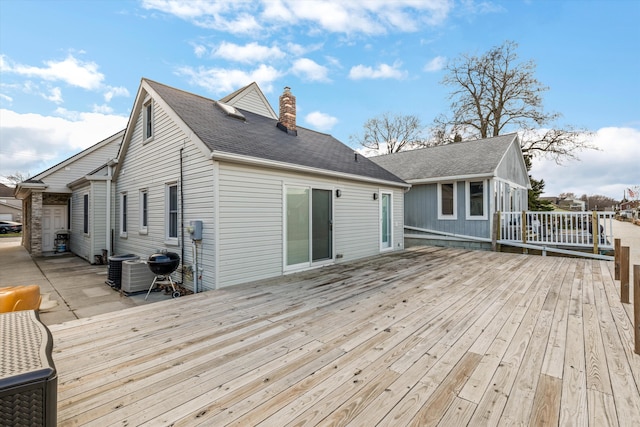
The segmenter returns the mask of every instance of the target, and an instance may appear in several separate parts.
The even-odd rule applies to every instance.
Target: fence
[[[613,212],[545,212],[523,211],[521,212],[500,212],[498,216],[499,221],[497,225],[499,232],[498,240],[516,242],[527,244],[551,245],[575,247],[593,247],[593,253],[597,254],[600,250],[608,250],[613,249]]]

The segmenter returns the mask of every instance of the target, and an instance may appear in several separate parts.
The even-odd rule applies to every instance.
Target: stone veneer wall
[[[30,232],[30,251],[33,256],[42,256],[42,225],[43,203],[43,192],[32,192],[31,197],[31,205],[29,223],[31,229]]]

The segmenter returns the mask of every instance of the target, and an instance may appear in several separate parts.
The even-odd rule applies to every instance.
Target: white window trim
[[[149,209],[149,204],[148,189],[140,189],[139,192],[139,234],[144,235],[148,235],[148,225],[149,215],[148,217]],[[144,203],[143,203],[145,193],[147,197],[147,225],[144,225]]]
[[[127,238],[128,234],[124,229],[125,214],[129,214],[125,210],[125,204],[124,200],[127,199],[126,207],[128,212],[128,208],[129,201],[127,196],[127,192],[120,192],[120,210],[119,214],[120,224],[120,229],[119,236],[123,238]],[[128,215],[126,215],[127,219],[127,231],[129,227],[128,220]]]
[[[465,198],[466,220],[488,220],[488,210],[487,197],[488,185],[486,180],[474,180],[472,181],[466,181],[465,186]],[[482,198],[483,204],[483,215],[471,215],[470,212],[471,197],[470,186],[471,182],[482,182],[483,188],[483,194]]]
[[[152,98],[149,98],[144,101],[143,106],[143,124],[142,128],[143,138],[143,143],[151,142],[154,138],[155,132],[155,125],[154,104]],[[151,135],[147,137],[147,124],[150,120],[151,124]],[[150,117],[147,111],[149,106],[151,107],[150,112],[151,110]]]
[[[382,191],[378,191],[379,197],[378,196],[379,204],[379,216],[380,220],[379,222],[380,226],[379,231],[380,235],[379,243],[381,252],[394,250],[394,217],[393,219],[394,206],[393,193],[389,191]],[[390,225],[389,223],[390,233],[389,237],[390,241],[390,245],[387,247],[383,247],[382,234],[383,223],[382,208],[382,202],[384,193],[389,196],[389,209]]]
[[[437,188],[437,212],[439,220],[457,220],[457,182],[446,182],[438,183]],[[442,215],[442,185],[446,184],[453,184],[453,215]]]
[[[91,210],[90,197],[89,193],[84,193],[86,194],[82,194],[82,202],[83,200],[82,206],[83,212],[82,210],[83,228],[83,235],[89,237],[91,229]],[[87,232],[84,231],[85,219],[85,206],[87,214],[86,216]]]
[[[180,213],[180,204],[179,186],[177,182],[170,182],[165,184],[165,244],[175,246],[179,245],[180,225],[179,217]],[[177,207],[177,228],[176,226],[177,236],[175,237],[169,237],[170,227],[170,187],[176,186]]]

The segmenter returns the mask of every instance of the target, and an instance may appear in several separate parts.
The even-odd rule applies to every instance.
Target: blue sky
[[[580,161],[569,161],[560,166],[540,158],[534,162],[533,176],[547,181],[547,195],[568,191],[579,194],[603,194],[620,199],[625,188],[640,184],[640,53],[640,2],[633,0],[542,0],[427,0],[281,1],[61,0],[34,1],[0,0],[0,177],[17,172],[34,175],[125,127],[142,76],[214,99],[256,80],[275,109],[283,86],[289,86],[297,99],[298,125],[330,133],[347,144],[368,119],[385,112],[416,115],[428,126],[436,115],[448,112],[447,88],[440,84],[446,62],[462,54],[481,54],[509,39],[518,43],[519,59],[536,61],[536,77],[550,88],[544,98],[545,109],[563,114],[558,126],[572,125],[593,132],[592,144],[602,150],[580,153]]]

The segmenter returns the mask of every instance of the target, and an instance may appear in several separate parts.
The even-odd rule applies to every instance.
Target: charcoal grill
[[[180,263],[180,257],[177,253],[169,252],[164,253],[157,253],[150,256],[147,261],[148,268],[156,275],[146,295],[145,300],[147,299],[152,289],[161,281],[168,281],[170,283],[172,290],[172,297],[176,298],[180,296],[180,292],[176,289],[175,285],[171,277],[171,273],[175,271]]]

